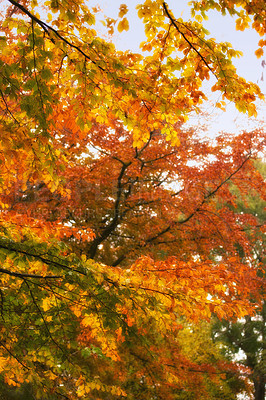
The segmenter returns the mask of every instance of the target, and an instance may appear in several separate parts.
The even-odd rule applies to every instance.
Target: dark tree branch
[[[6,100],[2,91],[1,89],[0,92],[0,93],[6,108],[7,113],[10,114],[11,118],[19,125],[20,125],[19,121],[16,119],[10,110]]]
[[[175,151],[173,151],[164,155],[158,157],[154,159],[148,160],[144,162],[146,164],[156,162],[156,161],[164,159],[171,156],[172,155],[178,154],[177,153],[176,149]]]
[[[159,237],[166,233],[171,229],[173,225],[181,225],[186,223],[192,218],[196,215],[195,214],[201,211],[201,207],[205,204],[210,197],[214,196],[221,187],[229,181],[233,176],[237,174],[244,165],[250,158],[251,154],[248,154],[248,155],[242,162],[236,170],[235,170],[225,179],[213,190],[205,196],[204,197],[202,201],[196,209],[192,212],[184,219],[180,221],[175,221],[173,222],[165,228],[152,237],[146,240],[145,246],[149,243],[153,242],[154,241]]]
[[[44,279],[59,279],[63,277],[59,275],[45,275],[47,276],[32,274],[22,273],[6,270],[8,269],[0,268],[0,273],[4,273],[5,274],[23,279],[26,278]]]
[[[17,7],[33,21],[35,21],[49,36],[50,38],[50,32],[52,32],[62,41],[72,48],[76,50],[85,57],[85,59],[89,60],[94,64],[101,70],[105,73],[105,69],[99,65],[96,61],[92,60],[90,56],[87,54],[79,47],[72,43],[61,35],[57,30],[52,27],[35,16],[30,12],[22,5],[16,1],[14,0],[8,0],[9,2]]]
[[[128,254],[127,252],[127,254],[123,254],[116,259],[111,265],[112,267],[116,267],[117,266],[123,261],[124,261],[124,260]]]
[[[46,320],[41,309],[40,308],[38,304],[30,287],[29,282],[25,281],[26,284],[30,293],[33,303],[35,306],[44,324],[45,329],[52,342],[59,348],[62,353],[71,364],[72,364],[69,359],[65,351],[64,350],[54,338],[51,333]]]
[[[117,180],[117,185],[116,200],[114,206],[114,217],[110,223],[104,228],[100,235],[95,238],[90,245],[88,252],[90,258],[94,258],[96,254],[98,247],[116,228],[119,223],[120,215],[119,216],[119,211],[121,200],[123,190],[122,179],[124,175],[126,170],[131,164],[131,162],[127,162],[129,163],[123,163],[120,173]]]
[[[114,217],[110,223],[104,228],[100,235],[95,238],[90,245],[88,252],[90,258],[94,258],[96,254],[98,247],[103,241],[109,237],[112,232],[116,229],[121,220],[125,215],[128,211],[120,213],[120,208],[122,196],[123,192],[124,194],[125,201],[130,195],[133,187],[135,183],[139,181],[139,176],[131,181],[127,189],[128,190],[124,190],[125,184],[122,183],[123,178],[127,169],[132,163],[131,161],[126,163],[114,156],[107,154],[111,157],[122,163],[120,173],[117,179],[117,184],[116,199],[114,205]],[[152,138],[153,132],[150,132],[150,136],[148,140],[139,151],[136,147],[135,150],[135,154],[134,158],[139,160],[141,163],[141,169],[143,169],[145,162],[139,158],[142,153],[149,145]]]
[[[22,367],[28,370],[30,370],[26,365],[22,363],[14,353],[12,353],[12,351],[7,348],[3,342],[0,342],[0,346],[1,346],[14,358],[15,358]]]
[[[50,258],[47,258],[43,255],[37,254],[33,252],[16,247],[15,248],[15,243],[11,242],[10,243],[6,243],[0,242],[0,248],[13,252],[20,253],[18,254],[23,254],[31,258],[33,258],[39,260],[45,264],[50,266],[51,265],[61,269],[67,269],[67,270],[75,272],[82,275],[86,275],[86,273],[77,269],[67,265],[62,262],[56,261],[51,258],[55,257],[51,255],[50,254]],[[49,255],[49,254],[46,255],[49,256]],[[43,276],[40,277],[43,278]],[[61,278],[60,275],[59,278]]]
[[[171,22],[184,39],[189,45],[197,54],[206,66],[216,78],[217,79],[218,79],[216,75],[205,59],[197,49],[193,43],[187,39],[186,35],[180,30],[177,24],[177,22],[170,13],[167,6],[166,2],[163,2],[163,7],[165,12],[167,16],[170,20]]]

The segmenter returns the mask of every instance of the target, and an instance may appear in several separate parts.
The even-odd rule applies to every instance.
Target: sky
[[[243,32],[235,30],[235,24],[233,18],[228,16],[223,16],[219,13],[213,11],[208,13],[209,20],[204,22],[205,27],[210,31],[210,36],[215,38],[219,41],[227,41],[231,43],[234,48],[243,52],[243,57],[236,59],[234,63],[237,68],[237,72],[247,80],[257,83],[266,96],[266,67],[262,67],[263,57],[259,59],[254,54],[260,37],[254,30],[248,29]],[[236,131],[247,128],[251,129],[258,126],[258,120],[262,120],[266,121],[266,103],[260,102],[258,105],[258,119],[249,118],[238,112],[232,104],[228,105],[226,112],[216,109],[213,105],[218,98],[211,94],[210,103],[204,105],[204,109],[209,116],[200,117],[194,114],[190,118],[190,124],[198,124],[199,120],[204,124],[211,121],[210,130],[217,131]],[[137,15],[136,6],[141,0],[125,0],[124,3],[128,5],[129,10],[127,17],[129,21],[130,27],[129,31],[120,33],[116,32],[111,39],[119,50],[130,50],[134,52],[140,52],[139,45],[145,38],[144,27]],[[187,0],[168,0],[167,4],[172,11],[176,18],[190,19],[190,13]],[[120,5],[124,0],[99,0],[90,2],[100,5],[103,14],[117,19]],[[210,93],[210,88],[206,86],[205,90]],[[260,79],[264,74],[264,80]]]

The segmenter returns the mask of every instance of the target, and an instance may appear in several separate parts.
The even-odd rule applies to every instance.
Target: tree
[[[264,299],[261,310],[254,316],[247,316],[243,319],[235,323],[227,321],[219,321],[214,326],[214,335],[225,341],[228,353],[235,355],[241,350],[244,357],[242,363],[250,368],[251,372],[250,377],[254,386],[254,396],[255,400],[263,400],[265,397],[265,367],[266,363],[265,344],[266,308]],[[251,191],[246,195],[242,201],[238,198],[234,208],[235,213],[248,213],[257,218],[258,224],[257,226],[246,225],[245,228],[249,235],[250,241],[252,245],[252,256],[251,261],[242,246],[238,244],[238,250],[242,258],[246,262],[253,262],[257,266],[259,275],[265,275],[265,256],[264,252],[265,246],[265,238],[263,232],[258,228],[263,227],[265,219],[265,201],[260,197],[256,191]],[[256,167],[262,174],[265,179],[265,163],[260,162],[256,162]],[[265,299],[265,288],[262,287],[261,297]],[[234,186],[231,190],[238,193]]]
[[[245,212],[241,216],[229,210],[227,204],[233,204],[237,197],[229,191],[233,181],[243,197],[252,186],[263,196],[263,179],[254,166],[253,161],[263,148],[264,131],[245,132],[235,137],[222,134],[211,143],[210,139],[203,140],[200,133],[178,126],[180,145],[176,148],[164,142],[160,132],[152,132],[148,141],[140,150],[133,148],[131,133],[125,130],[120,122],[110,120],[111,132],[109,125],[95,123],[85,138],[81,141],[73,137],[72,131],[63,132],[59,142],[61,147],[71,148],[69,155],[65,152],[67,167],[60,175],[60,180],[65,183],[57,190],[51,192],[43,182],[33,184],[29,181],[25,190],[18,181],[6,199],[7,203],[11,205],[10,211],[18,215],[43,218],[43,222],[70,224],[78,230],[93,229],[95,236],[91,241],[82,244],[66,236],[66,241],[71,244],[74,251],[86,253],[88,257],[113,266],[128,266],[142,255],[174,255],[185,261],[192,260],[199,255],[204,258],[209,258],[210,253],[219,247],[220,255],[223,247],[233,257],[237,254],[235,246],[238,241],[247,251],[253,251],[242,225],[247,221],[252,225],[257,225],[256,217],[252,221],[250,214]],[[217,210],[217,201],[226,204]],[[73,131],[79,133],[78,127],[72,126]],[[71,194],[66,196],[68,190]]]
[[[188,324],[183,321],[184,327],[178,333],[178,339],[183,353],[191,360],[202,365],[214,364],[219,365],[223,371],[222,375],[213,370],[213,374],[204,376],[206,382],[207,390],[201,393],[202,399],[206,398],[215,399],[236,399],[239,394],[250,397],[252,396],[252,391],[250,386],[247,382],[249,372],[247,368],[240,364],[235,362],[233,364],[231,359],[223,353],[224,343],[218,340],[213,340],[211,332],[212,328],[212,322],[202,321],[196,324]],[[196,385],[190,390],[181,392],[180,399],[193,399],[195,397]],[[234,373],[234,369],[238,371],[238,375]]]
[[[53,399],[66,398],[115,399],[126,396],[134,400],[140,393],[143,399],[160,398],[175,399],[186,387],[200,400],[203,389],[208,393],[214,375],[224,373],[224,366],[211,359],[206,365],[186,356],[177,339],[177,317],[182,316],[192,323],[212,316],[235,318],[251,314],[259,306],[262,281],[256,270],[240,260],[233,244],[240,243],[247,253],[251,250],[249,238],[242,229],[245,222],[257,223],[246,214],[237,217],[224,206],[217,210],[216,200],[234,202],[235,197],[228,188],[231,180],[245,196],[248,182],[261,193],[262,178],[252,164],[263,148],[261,129],[234,137],[219,136],[213,144],[201,140],[183,125],[190,112],[198,110],[206,95],[200,89],[203,81],[214,75],[216,80],[213,90],[219,90],[242,111],[255,115],[254,100],[262,95],[257,86],[238,77],[231,60],[238,53],[228,45],[209,40],[199,17],[190,23],[175,19],[165,2],[145,1],[138,9],[146,27],[147,40],[142,49],[150,52],[148,56],[117,52],[112,44],[98,37],[93,27],[96,11],[82,2],[50,2],[43,5],[28,1],[21,3],[10,0],[11,5],[2,20],[1,55],[0,60],[1,76],[1,224],[0,228],[1,292],[0,372],[6,384],[16,386],[27,383],[35,396]],[[244,4],[240,13],[232,1],[224,9],[240,16],[236,26],[243,29],[250,14],[254,19],[254,28],[260,33],[266,28],[260,20],[266,9],[257,1],[251,9]],[[118,30],[127,29],[124,4],[119,13]],[[218,264],[210,256],[210,252],[221,255]],[[209,6],[207,1],[199,11],[204,15]],[[227,367],[238,374],[233,364]]]

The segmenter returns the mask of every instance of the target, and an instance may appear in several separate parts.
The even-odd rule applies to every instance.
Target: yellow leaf
[[[83,385],[79,386],[79,387],[77,391],[77,396],[80,397],[84,396],[85,392],[86,394],[85,387],[86,386]]]
[[[124,19],[120,21],[117,28],[119,32],[121,32],[125,30],[128,31],[129,29],[129,24],[127,18],[122,18]]]
[[[260,48],[256,50],[255,53],[256,57],[259,58],[263,56],[264,52],[262,48]]]
[[[44,300],[43,298],[42,307],[45,312],[49,310],[50,308],[50,299],[46,297]]]
[[[196,15],[195,19],[199,22],[201,23],[203,21],[203,17],[200,15]]]
[[[57,378],[57,374],[56,376],[52,371],[46,371],[45,374],[45,376],[52,380],[55,380]]]
[[[7,360],[5,359],[7,358],[1,357],[0,358],[0,372],[4,370],[6,365]]]
[[[124,17],[125,13],[126,15],[128,11],[128,8],[126,4],[121,4],[120,7],[119,11],[120,10],[118,15],[120,19],[121,18]]]
[[[175,146],[179,147],[180,145],[180,141],[179,137],[175,136],[177,137],[173,137],[171,141],[171,143],[174,147]]]

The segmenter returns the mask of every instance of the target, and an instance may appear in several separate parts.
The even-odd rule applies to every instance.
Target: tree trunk
[[[265,400],[265,379],[263,375],[261,375],[256,378],[257,379],[253,379],[254,387],[254,399],[257,400]]]

